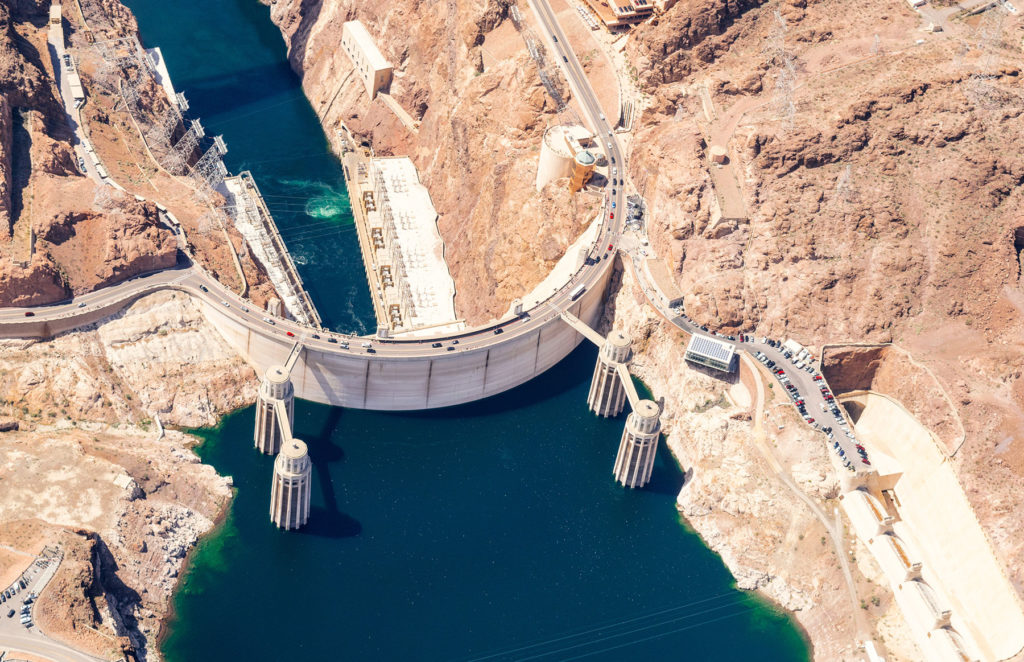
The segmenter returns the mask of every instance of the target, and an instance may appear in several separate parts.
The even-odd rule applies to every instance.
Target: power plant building
[[[594,140],[592,136],[583,126],[562,124],[549,127],[544,133],[539,157],[535,187],[538,192],[550,182],[568,176],[570,191],[577,192],[588,182],[596,164],[596,157],[589,148]]]
[[[374,40],[361,22],[357,20],[343,23],[342,40],[342,46],[352,63],[357,74],[363,82],[371,99],[375,98],[378,91],[386,90],[391,84],[393,67],[377,48]]]
[[[407,157],[373,158],[370,163],[370,179],[373,185],[372,197],[367,197],[367,222],[384,290],[383,297],[391,329],[400,333],[429,326],[434,331],[462,329],[463,324],[457,320],[454,302],[455,286],[445,259],[445,246],[437,228],[437,215],[427,189],[420,181],[414,163]]]
[[[693,334],[685,352],[685,360],[693,362],[725,372],[731,372],[735,353],[735,345],[707,336]]]

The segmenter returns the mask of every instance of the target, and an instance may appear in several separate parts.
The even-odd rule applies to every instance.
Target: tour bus
[[[574,301],[582,296],[586,289],[585,284],[581,284],[574,288],[570,294],[570,300]]]

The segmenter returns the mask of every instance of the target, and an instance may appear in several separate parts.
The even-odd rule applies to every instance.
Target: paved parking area
[[[735,344],[738,350],[746,351],[768,369],[772,374],[779,392],[788,395],[790,401],[806,423],[826,437],[827,444],[839,463],[853,473],[864,473],[871,470],[870,461],[865,450],[858,442],[843,409],[835,399],[827,383],[816,367],[801,369],[794,364],[794,357],[782,345],[782,341],[743,334],[734,337],[724,336],[696,325],[680,310],[671,320],[676,326],[692,334],[696,333],[720,338]]]

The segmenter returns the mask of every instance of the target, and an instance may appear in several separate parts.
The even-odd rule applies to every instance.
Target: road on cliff
[[[536,331],[558,315],[553,310],[568,310],[579,296],[572,295],[581,285],[588,289],[600,283],[613,260],[607,259],[589,261],[564,285],[551,296],[524,315],[454,335],[403,340],[383,340],[333,333],[269,315],[226,288],[199,266],[192,264],[183,255],[176,269],[148,274],[78,296],[71,301],[28,308],[0,308],[0,337],[40,336],[44,321],[59,321],[62,329],[79,319],[83,324],[97,320],[96,309],[127,305],[144,295],[165,289],[179,289],[214,306],[223,306],[225,313],[248,328],[265,336],[278,337],[283,343],[296,341],[322,352],[349,355],[373,355],[373,359],[441,357],[451,352],[485,349]],[[590,256],[595,259],[610,254],[617,242],[622,221],[614,212],[624,209],[624,194],[618,169],[626,170],[621,147],[575,54],[545,0],[534,0],[534,10],[576,96],[584,116],[599,139],[605,141],[613,179],[620,185],[611,185],[617,192],[607,199],[596,244],[591,249]],[[59,63],[63,44],[54,44],[53,49],[58,61],[57,72],[65,73]],[[66,104],[65,108],[70,119],[74,110]],[[60,74],[62,86],[66,85],[65,76]]]

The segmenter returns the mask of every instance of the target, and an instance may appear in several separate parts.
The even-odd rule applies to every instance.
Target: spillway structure
[[[305,525],[309,520],[311,485],[311,465],[307,445],[302,441],[293,437],[294,419],[294,389],[290,375],[304,349],[301,343],[296,342],[284,364],[270,366],[265,373],[258,394],[254,434],[254,445],[263,454],[276,455],[272,483],[270,509],[270,519],[278,527],[286,530],[297,529]]]
[[[301,528],[308,522],[310,509],[311,481],[311,463],[308,453],[307,445],[299,439],[289,439],[282,447],[274,463],[274,469],[270,509],[270,520],[279,528],[290,530]]]
[[[652,400],[640,398],[628,370],[628,363],[632,356],[630,338],[621,331],[613,331],[606,338],[568,312],[561,312],[563,320],[600,348],[588,397],[588,406],[595,414],[606,417],[614,417],[621,413],[628,399],[632,410],[628,415],[613,469],[613,474],[616,481],[629,488],[642,488],[651,480],[661,429],[660,422],[661,406]]]

